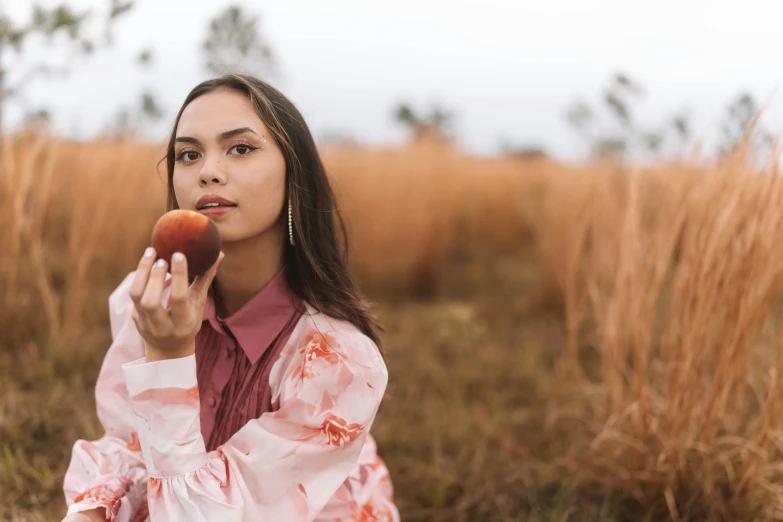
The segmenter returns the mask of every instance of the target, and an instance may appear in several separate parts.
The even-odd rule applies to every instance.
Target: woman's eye
[[[194,151],[183,151],[179,156],[177,159],[181,161],[187,162],[191,162],[196,161],[199,157],[199,153]]]
[[[236,154],[241,155],[245,155],[255,150],[255,148],[248,145],[237,145],[233,147],[232,147],[229,152],[234,151],[235,151]]]

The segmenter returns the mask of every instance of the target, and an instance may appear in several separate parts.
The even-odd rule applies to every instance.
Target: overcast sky
[[[654,3],[631,0],[449,0],[399,0],[384,3],[355,0],[272,0],[238,2],[262,17],[261,29],[273,46],[283,75],[272,81],[300,107],[317,138],[334,131],[371,143],[395,143],[406,136],[391,116],[396,101],[409,100],[419,109],[436,100],[458,113],[454,128],[463,147],[478,153],[493,153],[504,140],[520,145],[537,145],[566,158],[579,153],[581,144],[563,118],[564,110],[577,95],[595,100],[613,71],[624,71],[644,85],[648,95],[639,106],[639,119],[655,124],[682,107],[690,107],[696,134],[714,138],[727,102],[746,88],[762,102],[773,96],[764,121],[772,131],[783,131],[783,100],[775,92],[783,78],[783,2],[772,0],[660,0]],[[29,105],[52,110],[58,130],[85,138],[113,119],[119,108],[136,102],[141,88],[150,87],[166,110],[165,122],[155,129],[152,138],[160,139],[188,91],[206,75],[200,50],[208,20],[226,5],[210,0],[138,0],[135,9],[117,24],[115,47],[77,65],[67,79],[36,82],[26,92]],[[24,18],[32,0],[0,0],[0,5],[17,20]],[[139,50],[153,48],[156,61],[151,71],[142,71],[134,62]],[[57,52],[35,50],[24,57],[25,66],[40,58],[59,59]],[[11,104],[4,118],[8,125],[19,121],[22,109]],[[106,2],[95,0],[73,0],[73,6],[100,9]]]

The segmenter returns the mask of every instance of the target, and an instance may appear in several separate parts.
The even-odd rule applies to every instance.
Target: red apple
[[[221,240],[219,232],[214,222],[206,216],[194,211],[177,209],[167,212],[160,217],[153,230],[151,243],[156,252],[158,259],[165,259],[171,267],[171,256],[178,251],[186,256],[188,267],[188,275],[191,279],[206,272],[217,260],[221,249]]]

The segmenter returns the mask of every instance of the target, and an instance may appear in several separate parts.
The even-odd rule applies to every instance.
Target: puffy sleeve
[[[123,367],[145,464],[150,475],[148,497],[151,519],[194,522],[211,521],[239,522],[244,520],[301,522],[312,521],[349,476],[358,461],[385,390],[388,378],[387,370],[375,344],[366,336],[344,324],[337,330],[320,329],[306,316],[299,324],[272,370],[270,380],[274,400],[280,399],[280,409],[250,421],[220,447],[208,454],[200,431],[199,400],[194,356],[147,363],[143,358],[127,363]]]
[[[124,380],[122,365],[143,355],[143,346],[131,316],[133,305],[129,297],[129,289],[133,279],[132,271],[109,297],[110,322],[113,341],[105,357],[96,383],[95,392],[98,418],[106,434],[96,441],[77,440],[73,446],[71,459],[64,478],[63,487],[69,514],[101,507],[105,508],[107,520],[119,522],[142,521],[146,518],[146,503],[147,475],[137,434],[134,427],[131,402]]]

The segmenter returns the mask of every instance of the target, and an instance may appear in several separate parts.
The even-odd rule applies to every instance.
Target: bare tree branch
[[[257,75],[267,75],[275,73],[275,64],[271,48],[259,31],[259,16],[246,14],[240,6],[235,5],[227,8],[220,13],[210,22],[208,34],[202,45],[205,56],[205,67],[211,73],[217,75],[232,71],[241,72],[247,72]]]

